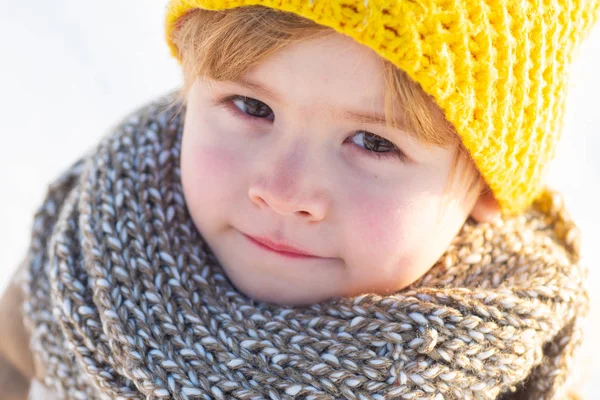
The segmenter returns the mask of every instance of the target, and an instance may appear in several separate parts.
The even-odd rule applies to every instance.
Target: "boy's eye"
[[[256,118],[265,118],[273,120],[274,118],[274,114],[270,107],[264,103],[258,100],[251,98],[243,96],[235,96],[232,100],[233,104],[242,112]]]
[[[375,157],[380,159],[394,157],[394,156],[402,161],[406,160],[405,154],[396,146],[391,142],[375,134],[365,131],[357,131],[351,139],[354,144],[358,145],[358,150],[370,157]],[[223,100],[219,103],[224,104],[227,102],[233,103],[234,106],[247,117],[274,120],[274,114],[271,108],[266,104],[256,99],[239,95],[234,95]]]
[[[401,161],[405,161],[405,155],[400,149],[391,142],[367,131],[358,131],[352,139],[353,143],[357,144],[362,152],[372,155],[379,158],[396,155]],[[353,138],[359,138],[357,140]]]

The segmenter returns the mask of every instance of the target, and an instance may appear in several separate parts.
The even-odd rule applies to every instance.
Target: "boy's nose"
[[[294,215],[311,222],[321,221],[325,218],[327,211],[327,199],[326,192],[323,187],[323,176],[306,162],[307,158],[306,149],[302,149],[297,145],[292,150],[288,151],[274,162],[263,160],[261,164],[261,172],[249,189],[248,194],[252,202],[262,208],[266,207],[283,216]]]

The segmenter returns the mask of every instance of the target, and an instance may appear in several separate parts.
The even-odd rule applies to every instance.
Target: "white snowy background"
[[[95,143],[117,121],[135,108],[179,85],[180,73],[177,63],[171,58],[163,38],[163,22],[166,0],[108,0],[98,1],[64,0],[31,0],[23,2],[0,0],[0,291],[4,288],[14,269],[23,256],[28,243],[33,213],[41,201],[47,185],[59,173]],[[583,251],[590,269],[589,285],[592,301],[592,309],[586,334],[587,343],[582,355],[584,371],[580,376],[589,380],[583,387],[586,400],[600,398],[600,364],[595,359],[600,352],[593,342],[600,336],[600,256],[598,239],[600,235],[600,158],[600,100],[600,28],[596,28],[579,53],[573,68],[564,136],[550,174],[550,182],[564,193],[567,204],[583,232]]]

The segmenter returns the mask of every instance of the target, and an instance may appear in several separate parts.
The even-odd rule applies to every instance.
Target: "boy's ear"
[[[497,218],[501,215],[500,207],[494,196],[492,192],[488,186],[480,195],[472,210],[470,215],[475,221],[480,222],[490,222]]]

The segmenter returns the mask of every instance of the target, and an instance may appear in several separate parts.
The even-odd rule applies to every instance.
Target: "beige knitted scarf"
[[[525,214],[490,224],[477,224],[469,220],[437,264],[411,287],[389,296],[366,294],[352,298],[339,298],[306,307],[287,307],[257,302],[243,295],[232,285],[195,228],[185,206],[180,179],[179,159],[184,107],[168,108],[172,93],[142,107],[129,116],[89,154],[76,163],[49,188],[47,198],[35,218],[31,246],[28,252],[25,315],[32,337],[31,348],[46,370],[45,384],[65,399],[295,399],[562,399],[573,356],[581,341],[580,322],[588,307],[587,294],[582,284],[587,270],[579,265],[578,231],[565,212],[559,196],[548,192]]]

